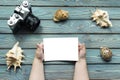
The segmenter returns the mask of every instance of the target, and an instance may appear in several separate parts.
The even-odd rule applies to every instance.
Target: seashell
[[[110,26],[111,28],[112,24],[110,20],[109,21],[109,16],[108,12],[103,10],[97,9],[93,14],[91,17],[92,17],[93,21],[96,21],[96,24],[99,25],[101,25],[99,26],[105,28]]]
[[[100,50],[101,57],[102,57],[104,61],[110,61],[112,57],[112,51],[107,47],[101,47]]]
[[[21,53],[23,53],[23,49],[22,51],[21,47],[19,47],[19,42],[17,42],[13,47],[13,48],[6,53],[6,63],[8,67],[8,69],[12,66],[14,66],[14,71],[16,71],[16,68],[19,67],[21,68],[21,64],[23,61],[22,60],[25,56]]]
[[[54,16],[53,20],[56,22],[64,20],[67,20],[69,15],[68,16],[68,11],[63,10],[59,9],[60,10],[57,10]]]

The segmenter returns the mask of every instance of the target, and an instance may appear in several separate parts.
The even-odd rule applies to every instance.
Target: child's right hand
[[[85,44],[83,44],[79,43],[78,45],[78,49],[79,61],[82,59],[86,59],[86,49]]]

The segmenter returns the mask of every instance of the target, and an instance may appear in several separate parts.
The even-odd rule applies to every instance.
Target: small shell
[[[14,66],[14,70],[15,72],[17,67],[21,67],[21,63],[24,62],[22,60],[24,57],[23,53],[22,55],[23,51],[19,46],[18,47],[19,43],[18,41],[13,47],[12,49],[7,52],[6,57],[6,63],[8,67],[8,69],[12,66]]]
[[[96,21],[96,24],[99,25],[101,26],[99,27],[104,27],[105,28],[111,26],[112,26],[112,24],[110,20],[109,21],[109,16],[108,12],[103,10],[97,9],[93,14],[91,17],[92,17],[93,21]]]
[[[54,16],[53,20],[56,22],[64,20],[67,20],[68,18],[68,11],[63,10],[59,9],[60,10],[57,10]]]
[[[101,47],[100,50],[101,57],[102,57],[104,61],[110,61],[112,57],[112,51],[107,47]]]

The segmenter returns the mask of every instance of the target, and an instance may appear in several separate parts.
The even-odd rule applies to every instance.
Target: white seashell
[[[13,47],[13,48],[6,53],[6,63],[8,67],[8,69],[12,66],[14,66],[14,70],[15,72],[17,67],[21,67],[21,63],[24,62],[22,60],[25,56],[21,53],[23,53],[23,49],[22,51],[21,47],[19,47],[19,42],[17,42]]]
[[[96,24],[101,26],[102,27],[109,27],[110,26],[111,28],[112,24],[110,20],[109,21],[109,16],[108,12],[103,10],[97,9],[93,14],[91,17],[92,17],[93,21],[96,21]]]

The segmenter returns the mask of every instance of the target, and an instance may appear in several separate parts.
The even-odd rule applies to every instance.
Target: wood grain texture
[[[120,6],[119,2],[120,4],[120,1],[118,0],[29,0],[33,7],[34,6],[78,6],[76,7],[81,6],[88,6],[86,7],[91,6],[95,6],[93,7],[100,6],[107,6],[110,7],[108,6],[112,7],[110,6],[115,7],[119,7]],[[18,5],[23,1],[21,0],[8,0],[10,1],[6,0],[1,0],[0,3],[1,6],[13,6]]]
[[[49,38],[54,37],[52,38],[57,37],[55,38],[60,37],[77,37],[79,38],[79,42],[84,43],[85,43],[87,48],[100,48],[100,47],[105,45],[106,46],[110,47],[111,48],[120,48],[120,35],[118,34],[109,34],[111,35],[107,34],[80,34],[74,33],[76,34],[20,34],[16,35],[6,34],[0,34],[0,42],[3,42],[1,43],[0,43],[0,47],[3,48],[10,48],[18,41],[20,42],[20,46],[23,48],[35,48],[37,43],[42,42],[43,38]],[[5,45],[6,44],[8,45]]]
[[[29,0],[32,6],[32,8],[33,14],[41,19],[41,23],[35,32],[21,31],[19,34],[13,35],[11,30],[10,29],[7,24],[7,20],[9,19],[10,15],[12,15],[14,10],[16,6],[21,4],[20,3],[24,0],[0,0],[0,80],[28,80],[31,69],[31,67],[35,52],[37,43],[42,42],[43,38],[60,37],[78,37],[80,42],[86,44],[87,50],[87,56],[86,54],[87,60],[88,70],[90,77],[91,80],[119,80],[120,78],[120,28],[120,0]],[[72,80],[74,71],[74,62],[59,61],[59,62],[53,61],[55,62],[44,62],[45,68],[45,74],[46,80]],[[6,70],[7,68],[5,60],[5,55],[8,50],[12,48],[12,46],[18,41],[20,42],[20,46],[23,48],[24,52],[25,58],[21,69],[17,69],[17,72],[14,72],[12,67],[9,71]],[[97,9],[102,9],[108,11],[109,15],[110,15],[110,19],[113,25],[113,27],[105,29],[103,29],[96,25],[96,23],[91,21],[91,14]],[[54,14],[57,9],[63,9],[69,11],[69,18],[67,21],[58,23],[54,23],[52,19]],[[102,46],[107,46],[112,49],[113,55],[112,59],[110,62],[106,62],[102,60],[100,56],[99,49]]]
[[[101,34],[100,33],[104,34],[108,33],[107,34],[109,33],[112,34],[110,33],[115,34],[113,33],[117,34],[117,33],[119,34],[120,32],[119,27],[120,29],[120,24],[119,26],[120,21],[118,20],[111,20],[111,21],[113,25],[114,26],[109,28],[103,29],[105,28],[99,28],[101,27],[95,24],[97,23],[93,22],[91,21],[93,20],[69,20],[65,22],[56,23],[52,21],[54,20],[41,20],[41,24],[39,26],[36,30],[36,31],[31,34],[38,33],[36,34],[41,33],[39,34],[46,33],[57,33],[55,34],[60,33],[78,33],[76,34],[81,33],[87,34],[90,33],[95,33],[93,34],[97,33]],[[1,23],[0,28],[0,33],[12,33],[12,32],[8,25],[7,24],[7,20],[0,20]],[[30,33],[32,32],[24,31],[20,31],[20,33]]]
[[[95,80],[99,79],[97,80],[102,79],[108,79],[106,80],[115,79],[120,79],[120,75],[119,77],[120,71],[120,65],[88,65],[89,75],[91,79],[97,79]],[[73,78],[74,69],[74,65],[45,65],[45,75],[46,80],[72,80]],[[0,79],[7,80],[27,80],[29,79],[29,75],[31,70],[31,65],[22,65],[22,67],[20,70],[18,67],[16,72],[13,71],[13,68],[12,68],[8,71],[5,69],[8,68],[4,65],[0,65],[1,66],[0,71],[1,71],[0,74]]]
[[[102,60],[100,54],[100,50],[98,49],[87,49],[87,53],[86,51],[87,55],[86,54],[87,59],[87,63],[90,64],[119,64],[120,60],[120,53],[119,55],[120,50],[118,49],[111,49],[113,53],[112,60],[110,62],[106,62]],[[24,54],[25,56],[23,64],[25,65],[29,64],[28,65],[32,64],[34,58],[35,50],[36,49],[22,49],[24,50]],[[5,65],[6,63],[5,54],[7,53],[9,49],[1,49],[0,52],[0,64]],[[52,64],[55,65],[53,64],[58,65],[58,64],[65,65],[72,65],[75,63],[73,62],[61,61],[57,62],[56,61],[52,62],[45,62],[46,65]]]
[[[69,11],[69,19],[90,19],[91,17],[92,12],[93,12],[97,9],[94,7],[32,7],[33,14],[35,14],[35,16],[39,17],[41,19],[52,19],[54,15],[54,13],[57,11],[55,10],[61,9]],[[1,6],[0,9],[1,14],[0,12],[0,18],[3,19],[7,19],[11,16],[9,15],[12,15],[15,8],[15,6]],[[109,13],[110,19],[120,19],[120,8],[117,8],[115,7],[116,8],[112,7],[110,8],[106,7],[102,8],[104,7],[97,7],[100,9],[105,10]]]

